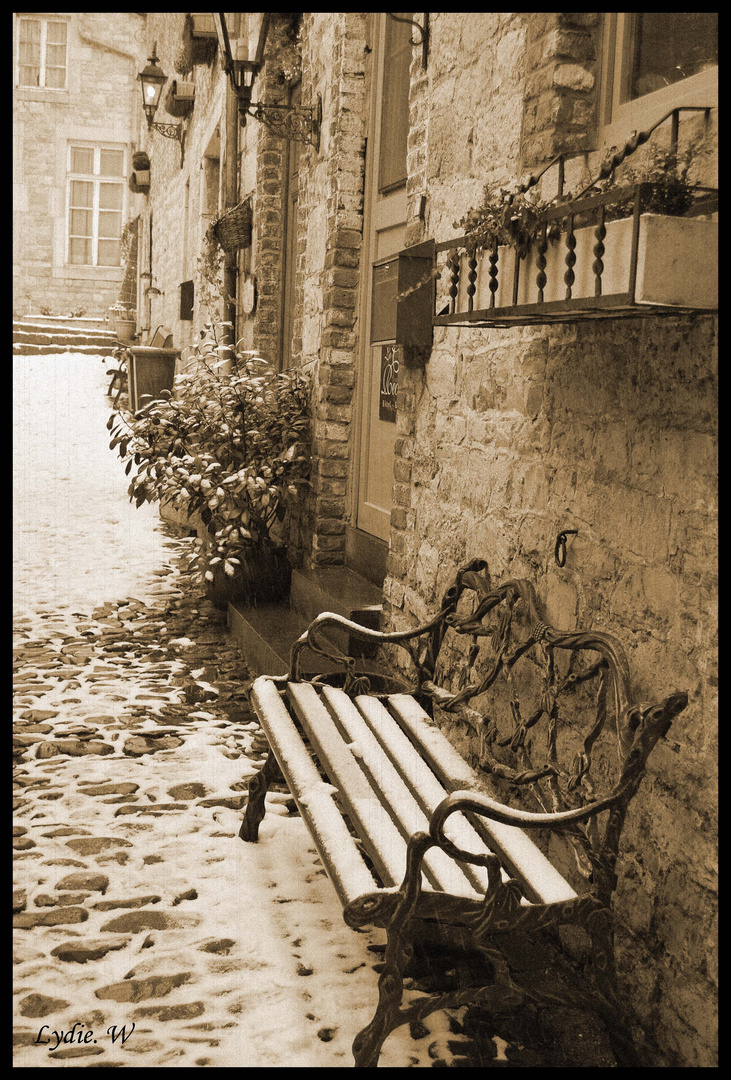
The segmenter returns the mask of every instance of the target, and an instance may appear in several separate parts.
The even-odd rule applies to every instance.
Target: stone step
[[[40,329],[46,329],[51,328],[58,329],[104,331],[109,329],[109,324],[105,318],[84,318],[34,315],[17,317],[14,321],[14,326],[18,325]]]
[[[13,355],[45,355],[65,353],[79,353],[91,356],[106,356],[109,347],[86,345],[71,345],[67,344],[41,345],[22,343],[13,343]]]
[[[48,345],[64,346],[69,345],[92,345],[110,349],[115,347],[118,343],[116,336],[111,334],[84,332],[72,332],[28,331],[24,329],[13,328],[13,342],[19,344]]]
[[[381,591],[348,568],[338,567],[311,571],[293,570],[290,600],[286,603],[252,606],[239,602],[229,604],[228,611],[229,628],[249,668],[257,674],[281,675],[288,673],[291,647],[316,616],[325,611],[330,611],[372,628],[377,628],[381,609]],[[337,665],[313,653],[304,653],[303,668],[308,675],[339,670]],[[333,635],[333,641],[340,649],[361,648],[363,657],[367,657],[370,650],[361,643],[349,643],[344,634]],[[368,660],[364,659],[361,666],[371,668]]]

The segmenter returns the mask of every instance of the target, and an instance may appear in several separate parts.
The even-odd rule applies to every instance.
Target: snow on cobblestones
[[[348,929],[309,836],[285,792],[270,792],[258,844],[243,844],[237,837],[248,779],[262,763],[267,746],[247,702],[248,674],[228,636],[223,616],[198,594],[185,569],[190,543],[167,535],[154,507],[129,505],[122,465],[108,448],[106,380],[103,358],[67,355],[14,357],[15,399],[14,945],[14,1065],[21,1067],[352,1066],[351,1042],[376,1008],[380,932],[357,934]],[[405,1026],[386,1043],[381,1066],[428,1066],[448,1060],[446,1016],[438,1014],[412,1037]],[[75,1033],[58,1042],[52,1032]]]

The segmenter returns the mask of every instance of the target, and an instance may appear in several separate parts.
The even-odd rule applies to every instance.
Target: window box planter
[[[209,13],[192,13],[190,16],[192,37],[202,39],[216,39],[217,35],[213,15]]]
[[[164,105],[168,114],[179,119],[189,116],[193,109],[195,97],[195,83],[191,81],[173,80],[167,92]]]
[[[192,81],[174,80],[172,84],[172,97],[176,102],[189,103],[194,102],[195,96],[195,83]]]
[[[446,267],[442,267],[435,325],[461,323],[495,325],[577,320],[586,317],[716,310],[718,305],[717,278],[718,225],[716,193],[704,193],[689,216],[672,216],[640,211],[641,202],[636,199],[631,215],[607,221],[617,209],[613,204],[635,198],[636,188],[627,188],[608,197],[606,193],[552,209],[545,214],[546,226],[560,229],[560,235],[554,240],[539,234],[521,260],[512,246],[470,249],[468,237],[437,246],[437,252],[449,251]],[[445,298],[449,299],[448,312],[443,309]]]
[[[713,309],[718,303],[717,263],[718,223],[714,220],[671,217],[647,213],[640,216],[634,290],[634,303]],[[604,245],[601,295],[629,294],[633,228],[632,218],[607,223]],[[570,298],[579,299],[595,296],[596,275],[594,271],[596,237],[594,227],[576,229],[574,276]],[[566,300],[567,248],[563,239],[549,242],[545,254],[543,303]],[[534,243],[526,260],[521,260],[517,306],[538,304],[539,253]],[[516,252],[511,248],[500,249],[498,283],[495,299],[495,307],[512,307]],[[475,308],[490,307],[489,251],[478,253],[478,274]],[[467,276],[465,272],[460,287],[460,304],[466,300]]]

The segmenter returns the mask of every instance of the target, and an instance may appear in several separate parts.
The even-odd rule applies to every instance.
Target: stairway
[[[317,615],[325,611],[334,612],[370,628],[378,629],[382,600],[381,590],[353,571],[343,566],[309,571],[294,569],[292,575],[291,595],[288,603],[250,606],[240,602],[229,604],[228,615],[229,627],[252,674],[280,675],[289,672],[290,647]],[[336,670],[335,664],[308,652],[303,655],[303,664],[308,674]],[[346,643],[341,640],[338,644],[342,647]]]
[[[114,332],[106,328],[106,323],[101,319],[65,319],[37,316],[13,321],[13,355],[48,354],[66,352],[83,353],[91,355],[106,355],[119,344],[118,340]]]

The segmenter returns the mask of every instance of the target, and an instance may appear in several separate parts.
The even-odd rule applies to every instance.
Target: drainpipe
[[[224,211],[232,208],[238,202],[238,102],[228,77],[226,81],[224,198]],[[225,320],[233,324],[233,344],[237,339],[236,314],[237,276],[237,252],[233,251],[225,254],[223,273],[223,286],[227,296],[234,298],[232,302],[226,302],[224,308]]]

